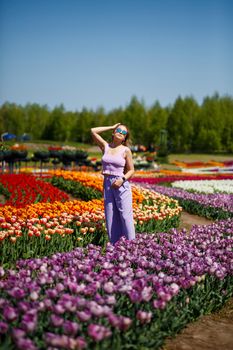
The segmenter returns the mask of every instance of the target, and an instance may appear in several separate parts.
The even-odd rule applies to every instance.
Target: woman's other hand
[[[124,181],[122,178],[118,178],[120,179],[115,180],[113,184],[112,185],[113,188],[120,188],[122,185]]]

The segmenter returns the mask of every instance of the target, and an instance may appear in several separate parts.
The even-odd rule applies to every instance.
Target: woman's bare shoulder
[[[124,146],[126,151],[130,152],[131,154],[131,150],[130,147],[126,146]]]
[[[127,146],[123,146],[125,147],[124,151],[125,149],[125,154],[128,155],[132,155],[131,149]]]

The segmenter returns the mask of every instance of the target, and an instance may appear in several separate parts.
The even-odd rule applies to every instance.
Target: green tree
[[[224,128],[224,122],[222,118],[220,104],[220,100],[218,94],[213,95],[215,96],[210,97],[206,97],[203,101],[198,117],[196,118],[195,129],[195,134],[197,136],[193,141],[193,149],[196,151],[201,151],[205,152],[206,151],[211,152],[217,151],[222,149],[221,140],[221,136],[223,132]],[[212,134],[214,138],[213,142],[207,140],[211,137]],[[203,139],[201,142],[201,136],[199,135],[203,135]],[[211,143],[213,145],[213,149],[210,148]],[[202,143],[203,147],[199,148]]]
[[[194,121],[198,115],[199,109],[197,102],[195,101],[193,97],[187,97],[184,99],[178,97],[169,115],[167,124],[168,136],[169,140],[171,140],[173,145],[173,152],[184,152],[191,151],[192,147],[192,140],[194,136]]]
[[[169,113],[168,109],[164,108],[161,107],[158,101],[156,101],[154,105],[148,110],[148,118],[147,133],[146,137],[148,141],[148,146],[152,145],[157,146],[160,144],[160,136],[161,130],[166,129],[167,127],[168,113]]]
[[[25,125],[24,110],[22,107],[15,104],[6,102],[6,103],[2,105],[0,114],[1,114],[2,125],[3,129],[2,130],[3,132],[7,132],[15,134],[17,136],[21,136],[25,129]]]
[[[83,108],[81,112],[76,114],[76,119],[74,129],[75,135],[75,140],[78,142],[86,143],[90,143],[92,141],[91,136],[90,130],[93,125],[95,125],[95,116],[94,112],[85,108]]]
[[[197,136],[196,141],[199,148],[197,148],[197,152],[198,151],[206,153],[211,153],[217,151],[221,150],[220,149],[221,144],[219,135],[217,131],[218,130],[201,128],[199,133]]]
[[[207,151],[212,152],[218,151],[233,152],[233,98],[229,96],[220,97],[217,93],[210,97],[205,97],[201,106],[191,97],[182,98],[178,97],[173,106],[162,108],[157,100],[150,108],[146,108],[144,101],[139,101],[136,96],[132,97],[128,105],[124,108],[121,107],[106,113],[103,107],[100,107],[95,111],[84,108],[80,112],[65,111],[63,104],[50,111],[46,105],[41,105],[34,103],[23,106],[12,103],[6,102],[0,106],[0,126],[1,132],[9,132],[20,136],[24,133],[28,133],[33,139],[54,140],[65,142],[72,140],[87,143],[92,142],[90,130],[92,126],[105,125],[111,125],[118,122],[126,124],[130,129],[134,143],[148,146],[152,145],[158,145],[160,141],[161,130],[167,130],[168,134],[168,146],[172,143],[172,152],[198,151],[203,152]],[[112,134],[109,131],[109,140]]]
[[[30,135],[32,139],[39,140],[42,138],[45,129],[48,123],[50,113],[48,108],[46,105],[42,106],[38,104],[34,103],[35,104],[27,104],[24,108],[25,124],[25,128],[24,132],[29,134]]]
[[[224,125],[223,126],[221,136],[221,142],[222,150],[231,153],[233,152],[233,99],[229,96],[224,96],[220,101],[220,111],[222,120]]]
[[[60,104],[60,106],[54,108],[50,114],[49,117],[48,122],[45,128],[44,132],[42,136],[42,139],[46,140],[63,141],[65,140],[66,136],[66,125],[64,116],[65,112],[64,106]]]
[[[122,122],[126,124],[129,128],[131,132],[132,138],[133,143],[139,144],[143,144],[146,140],[145,136],[146,134],[145,129],[146,131],[146,124],[145,126],[146,116],[146,112],[144,102],[139,102],[137,98],[133,95],[129,104],[126,108],[123,115],[123,120]]]

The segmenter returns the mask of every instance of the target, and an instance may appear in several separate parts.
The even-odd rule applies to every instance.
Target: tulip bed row
[[[70,194],[75,198],[81,198],[81,199],[86,201],[94,199],[99,199],[103,197],[103,196],[102,192],[96,189],[89,187],[86,186],[78,181],[65,179],[63,177],[59,177],[53,176],[53,177],[48,179],[49,182],[56,187]]]
[[[233,164],[233,160],[229,160],[231,161],[225,161],[221,162],[213,161],[204,162],[198,161],[189,162],[179,161],[175,161],[171,164],[174,164],[182,168],[195,168],[200,167],[202,168],[207,167],[211,167],[216,166],[221,167],[232,166]]]
[[[0,182],[2,185],[0,188],[0,193],[4,194],[6,198],[5,204],[1,204],[1,206],[13,206],[18,208],[23,207],[28,204],[40,202],[50,202],[59,201],[63,202],[68,200],[69,196],[65,193],[56,188],[50,184],[38,179],[31,175],[19,174],[2,174],[0,177]]]
[[[196,181],[184,180],[182,181],[176,181],[172,183],[172,187],[179,188],[183,189],[190,192],[199,193],[222,193],[233,194],[233,180],[200,180]]]
[[[223,194],[221,193],[207,194],[191,193],[182,189],[166,187],[162,186],[154,185],[150,185],[144,184],[145,188],[149,187],[158,193],[165,195],[178,200],[180,205],[188,212],[211,219],[217,220],[221,220],[233,217],[233,194]]]
[[[16,268],[8,270],[0,267],[0,319],[1,349],[35,350],[40,349],[54,350],[59,349],[93,349],[97,350],[160,349],[166,336],[171,336],[200,315],[217,309],[232,295],[233,271],[232,261],[233,257],[233,220],[227,220],[207,226],[194,226],[189,235],[174,229],[169,233],[141,234],[134,241],[127,241],[123,238],[113,247],[108,243],[104,254],[100,248],[91,244],[84,248],[78,248],[68,253],[58,253],[48,257],[18,261]]]
[[[40,257],[53,254],[59,251],[63,252],[68,251],[78,246],[85,246],[90,243],[105,245],[107,238],[104,217],[103,199],[94,199],[87,202],[80,200],[67,201],[63,203],[57,200],[55,202],[30,204],[20,208],[7,205],[0,208],[0,263],[8,266],[20,258]],[[133,186],[133,202],[135,226],[138,232],[146,232],[165,231],[172,227],[178,227],[181,209],[177,201],[145,189]],[[79,193],[84,194],[83,188],[87,188],[86,193],[98,193],[102,185],[102,179],[98,174],[95,178],[93,174],[76,174],[72,176],[67,171],[66,176],[70,178],[61,177],[59,181],[78,184],[77,178],[82,189]],[[39,186],[41,197],[47,196],[43,191],[51,187]],[[31,184],[39,180],[28,181],[24,178],[29,190]],[[63,193],[54,187],[53,193]],[[19,183],[15,180],[10,184],[15,183],[19,188]],[[28,176],[31,180],[32,175],[23,175]],[[32,186],[32,193],[35,186]]]
[[[142,173],[138,173],[132,180],[136,183],[147,183],[152,185],[161,183],[164,184],[169,184],[176,181],[191,180],[189,181],[214,180],[233,180],[233,175],[229,174],[210,175],[186,174],[181,174],[177,172],[172,172],[174,173],[173,175],[170,171],[168,172],[172,174],[163,174],[162,172],[156,173],[151,173],[146,176]]]

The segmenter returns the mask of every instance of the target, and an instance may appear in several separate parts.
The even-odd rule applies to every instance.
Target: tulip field
[[[0,175],[0,291],[0,349],[54,350],[61,349],[132,350],[161,349],[166,338],[174,335],[190,322],[221,307],[233,294],[233,175],[192,175],[142,172],[135,175],[131,182],[133,197],[134,220],[137,234],[135,240],[129,241],[123,238],[113,246],[108,241],[105,226],[102,187],[103,178],[100,173],[54,170],[40,177],[28,173]],[[189,233],[184,229],[178,229],[182,208],[189,212],[213,219],[213,224],[202,226],[193,226]]]

